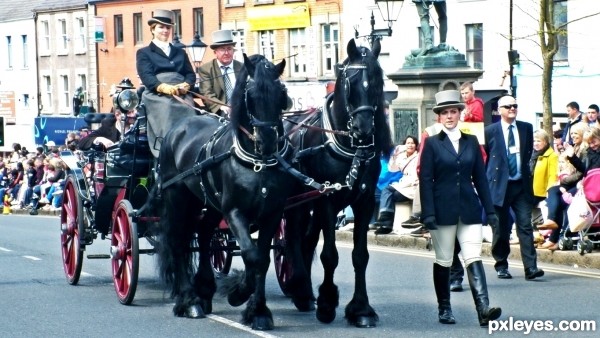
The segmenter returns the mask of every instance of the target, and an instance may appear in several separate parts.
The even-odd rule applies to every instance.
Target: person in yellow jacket
[[[558,183],[558,156],[553,149],[550,135],[544,130],[541,129],[534,132],[534,139],[533,146],[534,150],[530,162],[530,166],[533,177],[533,191],[535,198],[535,203],[537,204],[546,198],[548,189]]]
[[[533,152],[530,162],[530,167],[532,175],[533,184],[534,206],[546,199],[548,193],[548,189],[559,184],[559,158],[551,145],[552,138],[545,130],[541,129],[534,132]],[[541,248],[554,250],[559,246],[550,239],[541,245]]]

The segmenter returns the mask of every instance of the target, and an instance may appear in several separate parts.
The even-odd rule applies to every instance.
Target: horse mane
[[[278,79],[280,75],[274,64],[269,61],[262,55],[255,54],[248,57],[245,56],[244,66],[238,75],[232,97],[232,110],[230,118],[232,126],[236,128],[248,121],[246,101],[246,95],[250,98],[256,98],[254,103],[261,102],[268,102],[274,105],[281,100],[280,93],[281,93],[280,82],[272,80]]]

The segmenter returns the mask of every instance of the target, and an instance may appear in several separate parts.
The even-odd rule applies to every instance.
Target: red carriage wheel
[[[210,250],[210,258],[213,269],[217,275],[227,275],[230,270],[232,262],[233,250],[231,247],[235,244],[232,233],[229,229],[220,229],[220,228],[215,231],[211,240]]]
[[[118,205],[115,212],[111,232],[111,256],[113,280],[117,296],[121,304],[128,305],[133,301],[135,294],[138,280],[139,264],[139,242],[137,228],[137,223],[133,222],[130,215],[134,212],[131,203],[127,200],[121,200]]]
[[[281,289],[284,294],[289,297],[291,293],[287,289],[286,284],[290,277],[291,277],[292,269],[289,261],[286,257],[285,252],[286,241],[285,234],[285,219],[282,219],[273,239],[273,256],[275,269],[277,280]]]
[[[82,237],[85,228],[83,214],[83,209],[81,199],[78,193],[75,178],[70,175],[67,178],[64,189],[61,210],[61,246],[63,266],[67,282],[72,285],[76,285],[80,277],[83,261],[83,253],[85,246],[82,242]]]

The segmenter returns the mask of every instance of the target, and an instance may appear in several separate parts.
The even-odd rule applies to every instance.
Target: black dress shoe
[[[512,276],[508,270],[509,269],[502,268],[497,271],[497,274],[498,278],[503,279],[511,279],[512,277]]]
[[[391,233],[393,229],[392,227],[384,226],[380,226],[376,231],[375,229],[375,234],[378,235],[382,235]]]
[[[454,292],[458,292],[463,291],[463,289],[462,284],[460,280],[452,280],[450,283],[450,291]]]
[[[544,272],[542,269],[534,268],[529,268],[525,269],[525,276],[526,280],[532,280],[536,278],[544,276]]]

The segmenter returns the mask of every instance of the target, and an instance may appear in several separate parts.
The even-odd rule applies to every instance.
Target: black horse
[[[239,272],[226,283],[229,303],[235,307],[249,301],[242,317],[245,324],[251,324],[253,329],[266,330],[273,328],[273,320],[265,299],[265,275],[270,264],[269,253],[272,238],[282,218],[285,201],[293,186],[287,173],[279,168],[278,158],[290,158],[292,154],[291,146],[283,137],[282,111],[287,103],[286,89],[279,79],[285,67],[285,61],[275,65],[259,55],[244,57],[245,70],[238,74],[232,100],[231,122],[223,124],[216,116],[194,116],[182,121],[168,133],[162,143],[159,162],[161,197],[164,205],[161,217],[161,231],[159,253],[160,276],[172,287],[171,296],[175,298],[174,315],[197,318],[212,312],[212,298],[217,288],[210,261],[210,242],[213,231],[223,216],[238,241],[246,272]],[[260,230],[256,245],[249,235],[256,230]],[[199,253],[198,267],[195,262],[194,245]]]
[[[287,241],[286,250],[293,270],[286,287],[298,309],[306,311],[314,308],[310,274],[311,264],[319,237],[322,231],[324,244],[320,258],[324,269],[324,281],[320,286],[317,301],[317,317],[321,322],[330,323],[335,319],[339,298],[338,289],[334,282],[334,272],[338,264],[338,254],[335,244],[335,223],[338,212],[350,204],[354,212],[354,227],[352,259],[355,271],[355,288],[353,298],[344,310],[347,321],[359,327],[374,327],[379,318],[369,303],[366,288],[365,273],[369,258],[367,247],[367,234],[375,206],[375,190],[381,167],[379,159],[382,152],[387,152],[393,147],[384,109],[383,82],[383,72],[377,60],[380,50],[379,41],[375,41],[372,51],[364,47],[357,47],[353,39],[347,45],[347,59],[340,65],[333,95],[326,101],[325,110],[304,124],[309,125],[302,133],[297,131],[292,134],[292,143],[300,149],[296,156],[301,171],[319,182],[340,183],[344,188],[333,193],[286,211],[286,237],[291,238],[305,236],[302,244],[296,241]],[[295,117],[293,122],[285,125],[288,130],[297,129],[298,121],[304,119]]]

